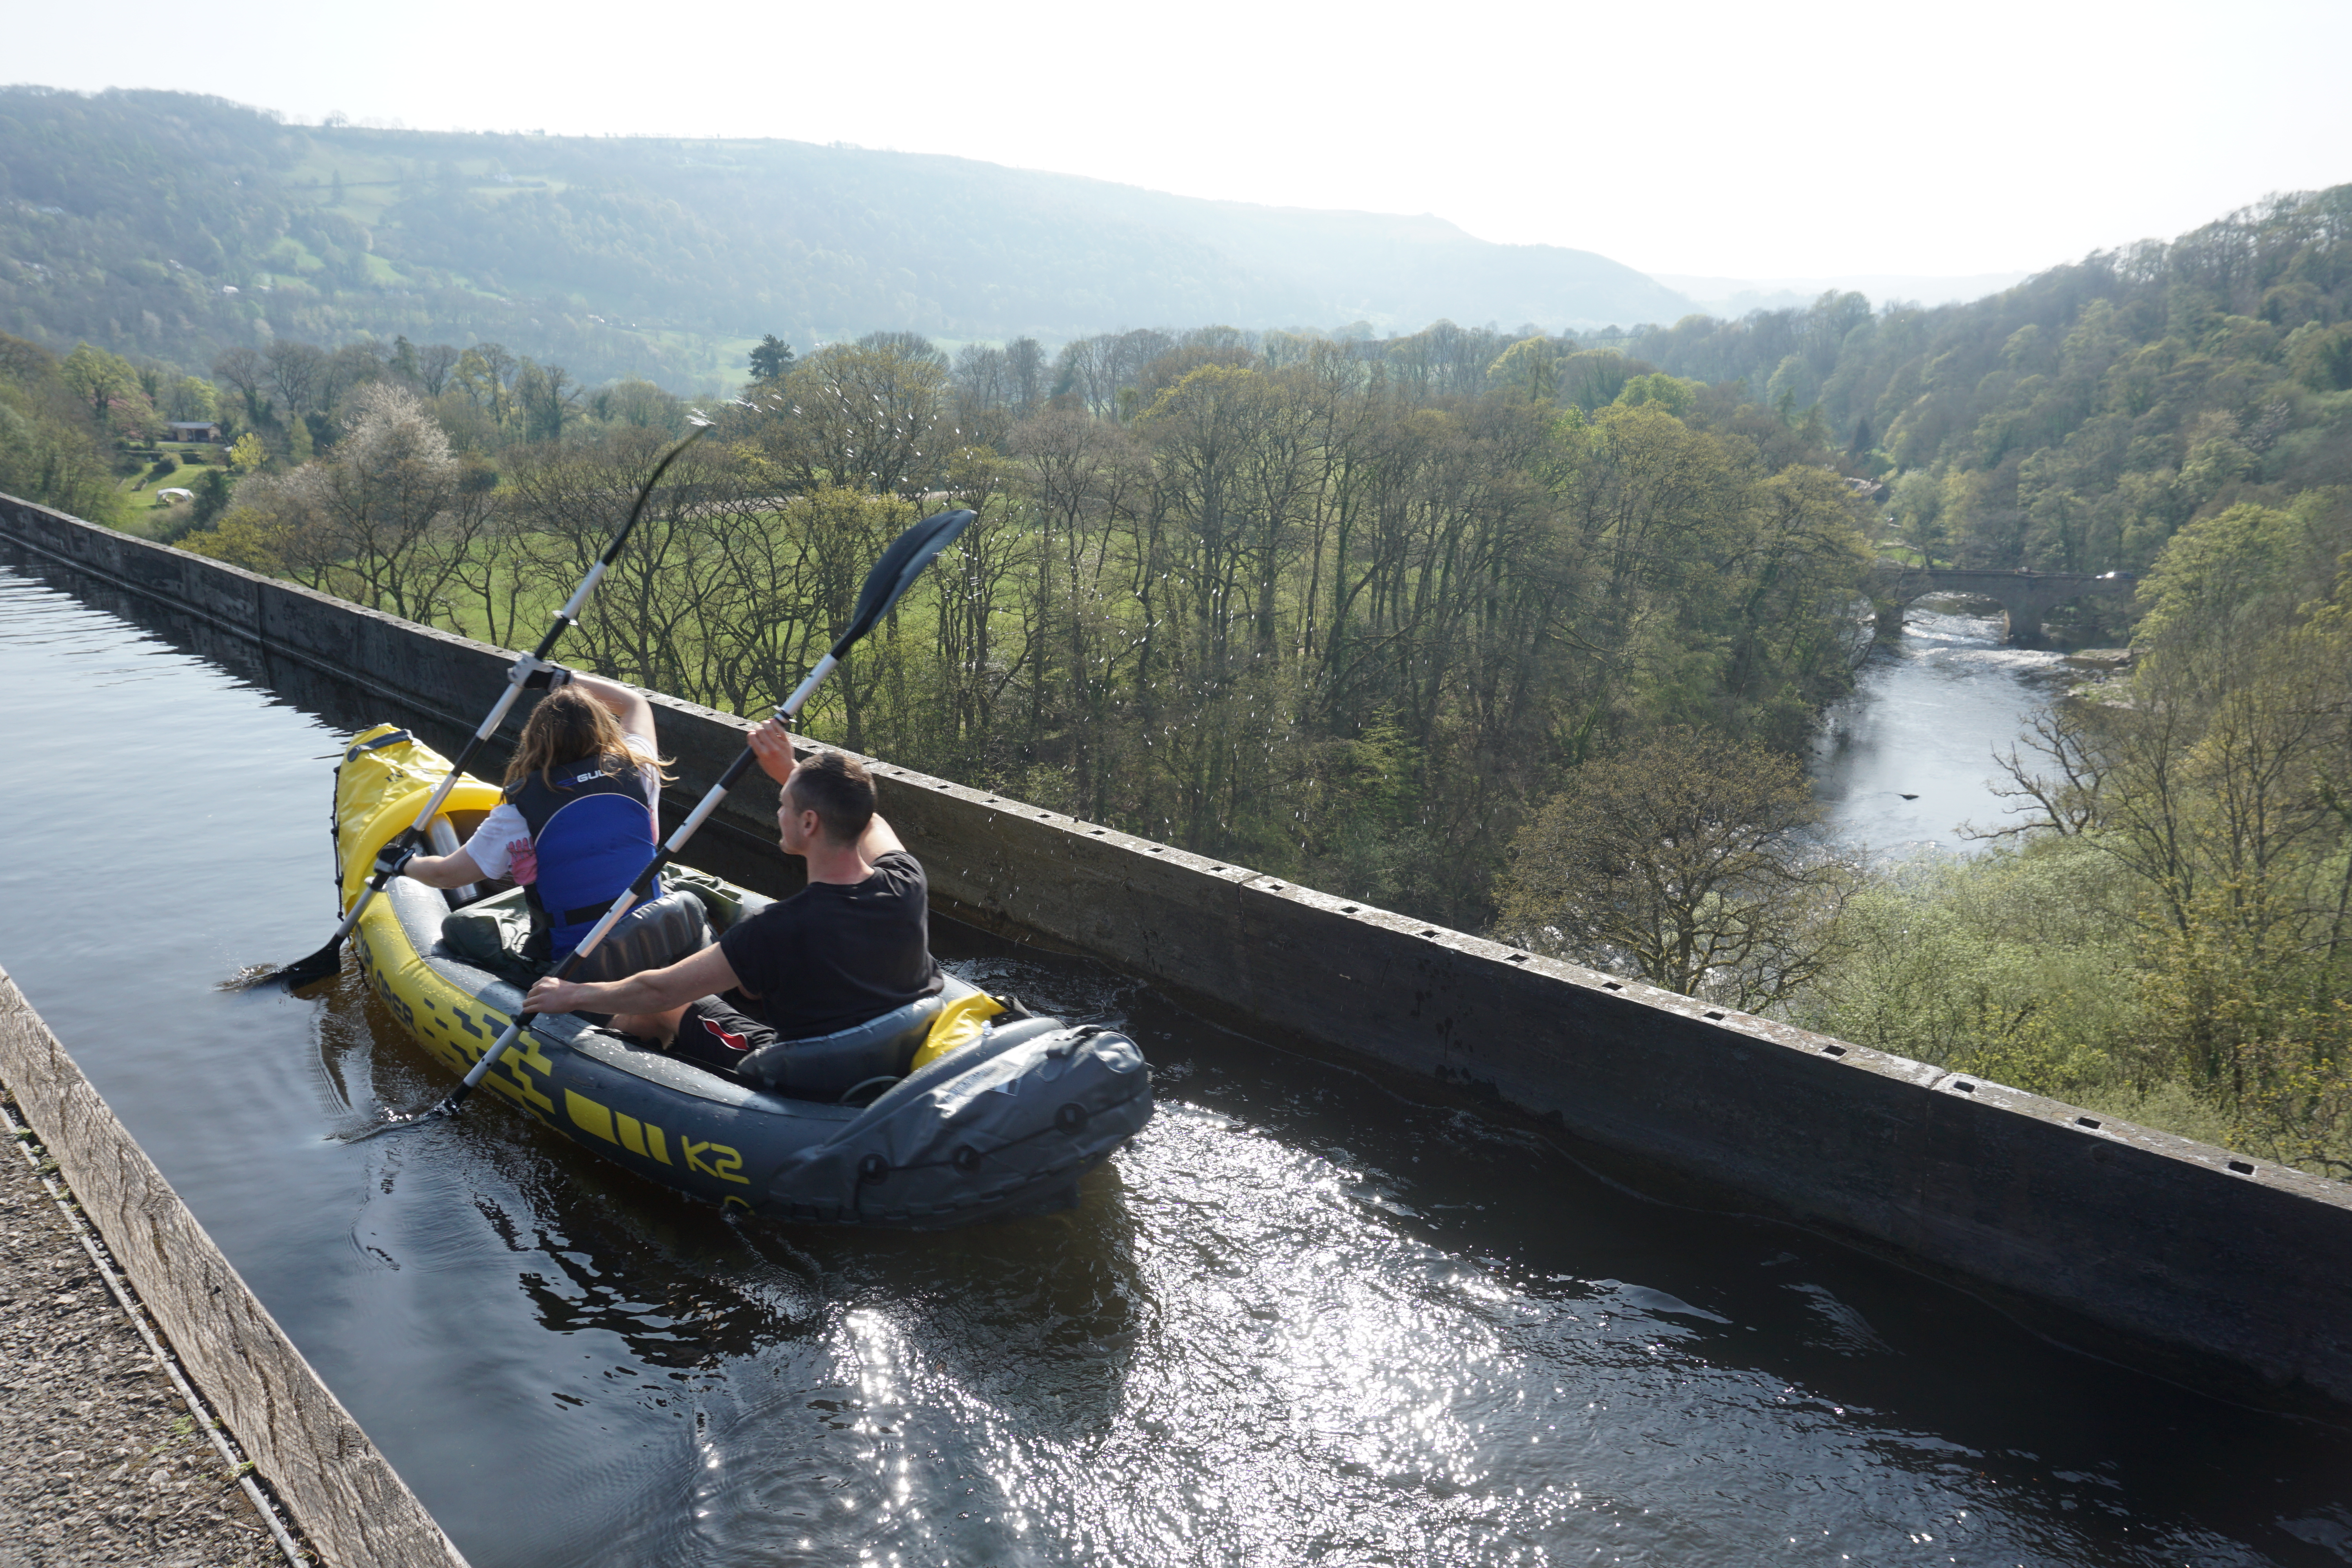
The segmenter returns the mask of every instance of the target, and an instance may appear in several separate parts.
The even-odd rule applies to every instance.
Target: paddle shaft
[[[618,894],[605,913],[550,975],[560,982],[569,978],[631,908],[648,894],[661,869],[671,862],[755,762],[756,756],[748,744],[651,858],[628,889]],[[518,1016],[477,1061],[459,1084],[436,1110],[442,1114],[454,1112],[539,1015],[528,1011]],[[793,720],[824,679],[836,668],[849,640],[845,638],[828,653],[774,712],[779,721]]]
[[[501,726],[521,693],[530,676],[544,666],[558,641],[573,625],[599,583],[614,564],[643,514],[646,500],[672,460],[702,434],[699,427],[662,458],[623,522],[571,596],[555,613],[537,648],[510,666],[504,690],[403,837],[413,837],[423,833],[436,817],[475,753]],[[376,871],[327,943],[307,963],[340,949],[376,896],[387,886],[391,873]]]
[[[850,622],[824,655],[773,713],[778,721],[791,721],[859,639],[897,603],[923,570],[977,518],[973,511],[961,509],[925,519],[896,539],[866,577]],[[748,745],[708,793],[556,971],[553,978],[565,981],[637,900],[649,893],[656,877],[708,818],[756,758]],[[452,1115],[538,1015],[528,1011],[517,1016],[434,1113]]]

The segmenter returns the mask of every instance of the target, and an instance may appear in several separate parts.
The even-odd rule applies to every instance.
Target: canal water
[[[1992,786],[2008,783],[1993,757],[2016,746],[2031,723],[2080,675],[2060,653],[2004,647],[2004,616],[1913,605],[1898,639],[1874,647],[1852,694],[1831,707],[1816,743],[1811,771],[1830,837],[1881,855],[1979,851],[1989,842],[1962,830],[1990,831],[2017,822]]]
[[[375,710],[271,672],[163,612],[0,552],[0,681],[10,741],[0,752],[0,958],[302,1350],[478,1568],[553,1564],[2335,1564],[2352,1561],[2352,1436],[2212,1401],[2044,1342],[1976,1300],[1786,1226],[1652,1201],[1568,1150],[1210,1026],[1150,985],[1100,964],[1030,951],[940,922],[941,955],[966,974],[1048,1009],[1129,1029],[1152,1060],[1160,1115],[1064,1215],[929,1237],[738,1224],[635,1180],[486,1098],[457,1121],[352,1145],[325,1136],[383,1106],[421,1107],[446,1085],[356,984],[309,999],[215,989],[235,970],[313,949],[333,921],[326,812],[339,737]]]

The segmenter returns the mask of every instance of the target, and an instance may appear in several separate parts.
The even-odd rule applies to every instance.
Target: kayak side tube
[[[984,1038],[912,1073],[834,1136],[786,1158],[772,1178],[770,1197],[775,1211],[810,1221],[926,1228],[1066,1207],[1075,1200],[1076,1181],[1144,1126],[1153,1109],[1149,1072],[1139,1047],[1123,1034],[1096,1026],[1066,1026],[1051,1018],[1026,1018],[991,1031]]]
[[[1058,1210],[1076,1202],[1077,1180],[1144,1127],[1153,1110],[1149,1072],[1140,1050],[1128,1036],[1096,1026],[1067,1026],[1051,1018],[1021,1018],[918,1070],[865,1108],[793,1099],[758,1090],[656,1051],[636,1048],[569,1014],[537,1019],[483,1083],[567,1138],[654,1181],[723,1206],[802,1222],[929,1229]],[[520,987],[418,937],[436,930],[446,909],[436,891],[398,878],[364,922],[359,957],[379,995],[419,1040],[454,1072],[470,1067],[523,1005]]]
[[[776,1213],[764,1195],[779,1165],[806,1146],[823,1142],[861,1116],[860,1109],[772,1096],[656,1051],[636,1048],[569,1014],[537,1019],[483,1080],[485,1086],[565,1137],[656,1182],[726,1207]],[[520,986],[440,949],[425,932],[436,932],[446,906],[437,892],[405,879],[395,879],[362,921],[359,957],[373,987],[415,1037],[454,1073],[468,1069],[524,1006]]]

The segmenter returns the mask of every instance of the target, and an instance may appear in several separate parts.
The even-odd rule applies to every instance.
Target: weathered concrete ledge
[[[884,809],[923,857],[943,910],[1102,956],[1175,987],[1267,1035],[1465,1089],[1659,1170],[1675,1172],[2024,1310],[2056,1337],[2239,1394],[2340,1413],[2352,1403],[2352,1188],[2001,1087],[1528,954],[878,762]],[[0,531],[41,553],[199,616],[264,648],[468,731],[494,700],[512,655],[0,497]],[[740,749],[744,721],[665,699],[661,731],[691,801]],[[773,789],[755,777],[719,816],[738,855],[770,839]]]
[[[336,1568],[462,1568],[465,1560],[273,1320],[5,972],[0,970],[0,1077],[58,1164],[84,1215],[95,1226],[188,1373],[311,1542]]]

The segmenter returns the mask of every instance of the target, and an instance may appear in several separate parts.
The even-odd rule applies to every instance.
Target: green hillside
[[[2144,570],[2183,525],[2244,500],[2279,504],[2310,489],[2352,485],[2352,185],[2271,199],[2175,239],[2092,255],[1977,302],[1926,309],[1830,293],[1808,310],[1755,312],[1735,322],[1697,316],[1632,334],[1626,349],[1680,376],[1744,384],[1765,402],[1791,411],[1813,409],[1855,463],[1892,479],[1891,530],[1927,555],[1969,565],[2083,571]]]
[[[328,343],[356,334],[499,342],[594,381],[640,374],[677,386],[740,376],[747,345],[769,331],[804,344],[889,327],[955,342],[1034,336],[1049,342],[1121,327],[1224,321],[1249,328],[1360,321],[1408,332],[1437,318],[1553,327],[1675,319],[1688,302],[1633,270],[1581,251],[1483,243],[1436,219],[1244,207],[954,159],[791,142],[570,138],[299,127],[216,99],[152,90],[82,95],[20,86],[0,91],[0,328],[64,353],[77,341],[200,369],[220,348],[284,336]]]

